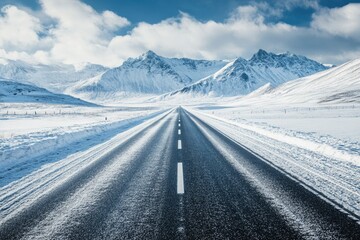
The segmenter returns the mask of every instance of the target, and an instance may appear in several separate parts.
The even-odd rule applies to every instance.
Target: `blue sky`
[[[150,23],[155,23],[168,18],[176,16],[181,12],[185,12],[198,19],[204,21],[210,20],[223,21],[227,19],[232,10],[242,5],[249,5],[257,2],[253,0],[84,0],[83,2],[88,4],[98,11],[111,10],[121,16],[125,17],[135,24],[142,21]],[[311,19],[311,15],[316,11],[314,9],[301,3],[307,1],[292,1],[297,3],[291,9],[287,9],[282,16],[270,18],[270,21],[280,21],[299,26],[309,25]],[[27,6],[33,9],[39,9],[41,4],[36,0],[3,0],[5,4],[17,4]],[[320,6],[332,8],[337,7],[342,7],[351,1],[339,0],[325,0],[317,1]],[[264,1],[272,5],[281,8],[286,1],[278,0]]]
[[[232,11],[239,6],[257,3],[253,0],[171,0],[100,0],[86,0],[85,2],[97,9],[101,10],[111,9],[120,15],[128,18],[130,21],[135,23],[143,21],[151,23],[155,23],[167,18],[175,16],[179,13],[179,11],[187,13],[202,21],[212,20],[219,21],[223,21],[227,19]],[[298,0],[299,4],[288,10],[280,17],[274,17],[268,20],[273,21],[283,21],[290,24],[301,26],[310,24],[311,16],[315,11],[313,8],[303,5]],[[349,3],[349,1],[337,0],[328,0],[324,1],[319,1],[319,4],[324,7],[341,7]],[[284,0],[274,0],[270,1],[265,1],[272,5],[277,5],[280,9]]]
[[[275,52],[289,51],[307,56],[322,62],[338,64],[360,56],[360,4],[356,1],[329,0],[327,1],[313,0],[262,1],[252,0],[102,0],[1,0],[0,5],[0,57],[47,63],[55,62],[74,63],[87,61],[114,67],[129,57],[134,57],[149,49],[168,57],[184,57],[214,59],[230,59],[240,56],[248,58],[260,48]]]

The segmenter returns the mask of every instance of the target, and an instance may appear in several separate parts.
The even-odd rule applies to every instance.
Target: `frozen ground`
[[[145,106],[143,107],[132,106],[122,107],[80,107],[65,105],[56,105],[25,103],[27,104],[14,103],[8,104],[2,103],[0,110],[0,187],[12,182],[50,162],[55,162],[63,158],[76,152],[80,152],[111,138],[117,134],[159,114],[166,108]]]
[[[342,139],[348,142],[360,142],[360,117],[335,117],[333,118],[284,118],[262,119],[252,119],[253,122],[266,125],[271,126],[275,128],[282,128],[289,131],[303,132],[320,136],[325,136],[329,135],[339,139]]]
[[[270,106],[264,108],[248,106],[211,106],[191,107],[193,112],[208,123],[257,154],[268,160],[277,167],[322,195],[356,215],[360,217],[360,105],[322,105],[318,104],[286,107]]]
[[[272,129],[281,128],[289,131],[306,133],[310,135],[316,135],[320,138],[325,136],[329,136],[351,142],[360,142],[360,105],[351,105],[337,105],[321,106],[317,105],[289,107],[276,106],[263,108],[259,107],[246,106],[242,107],[233,107],[217,105],[197,107],[200,109],[208,113],[223,117],[230,120],[241,122],[245,122]]]
[[[57,129],[65,131],[80,127],[87,125],[110,124],[108,123],[116,122],[122,119],[136,117],[141,115],[148,114],[159,109],[158,107],[145,106],[141,107],[128,105],[127,106],[107,107],[88,107],[64,105],[38,104],[29,103],[0,103],[0,139],[37,132],[46,132],[53,131]]]

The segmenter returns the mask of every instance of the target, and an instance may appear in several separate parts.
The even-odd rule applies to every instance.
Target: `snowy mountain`
[[[100,75],[90,79],[81,82],[69,90],[70,93],[82,96],[88,96],[90,99],[99,97],[99,95],[108,96],[113,94],[117,95],[122,94],[126,95],[137,94],[160,94],[182,88],[190,84],[215,72],[224,66],[227,62],[221,61],[195,60],[184,58],[167,58],[159,56],[151,51],[149,51],[136,58],[130,58],[117,68],[111,69]]]
[[[66,95],[62,94],[58,94],[50,92],[48,90],[34,86],[6,80],[0,78],[0,103],[9,102],[13,103],[18,102],[32,102],[54,104],[65,104],[76,105],[95,106],[94,104]]]
[[[32,66],[31,65],[21,61],[5,60],[4,59],[3,64],[0,64],[0,77],[3,78],[8,79],[12,79],[25,80],[27,77],[27,75],[33,74],[36,72],[36,68]]]
[[[22,83],[33,84],[37,86],[42,87],[55,92],[63,92],[67,88],[73,85],[79,81],[93,77],[102,73],[108,69],[100,65],[85,63],[75,67],[72,65],[52,65],[34,64],[34,65],[24,62],[20,61],[6,60],[2,59],[0,66],[0,77],[6,79],[10,79]]]
[[[195,60],[186,58],[166,58],[149,51],[136,58],[129,58],[119,67],[108,69],[102,66],[93,64],[67,65],[32,65],[25,62],[8,60],[0,65],[0,77],[45,88],[51,91],[59,93],[65,93],[92,101],[103,101],[115,98],[162,95],[166,96],[183,93],[187,93],[211,96],[234,96],[247,94],[269,83],[270,87],[275,87],[287,81],[306,76],[327,69],[323,65],[307,58],[289,53],[279,54],[269,53],[260,49],[251,59],[247,60],[240,58],[230,62],[224,61]]]
[[[231,62],[217,72],[195,83],[185,87],[180,90],[170,93],[170,95],[173,95],[181,93],[200,94],[214,96],[229,96],[244,95],[249,93],[268,83],[272,86],[277,86],[287,81],[302,77],[327,69],[324,65],[305,57],[289,53],[279,54],[269,53],[261,49],[257,53],[253,55],[251,59],[247,60],[242,58],[239,58]]]
[[[306,103],[322,103],[326,104],[339,103],[360,103],[360,59],[356,59],[339,66],[309,76],[285,83],[273,89],[269,89],[259,94],[254,94],[252,93],[244,97],[243,101],[250,102],[250,101],[262,103],[275,103],[284,104],[295,103],[299,104]]]

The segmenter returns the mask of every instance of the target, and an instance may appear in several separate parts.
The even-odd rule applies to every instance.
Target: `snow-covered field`
[[[191,107],[193,113],[234,140],[267,160],[272,164],[327,198],[358,216],[360,215],[360,111],[360,105],[344,105],[322,106],[318,105],[308,106],[287,107],[280,108],[275,106],[266,108],[252,107],[231,107],[211,106]]]
[[[315,135],[319,138],[326,136],[330,136],[336,138],[345,140],[348,142],[360,142],[360,105],[351,105],[318,106],[314,105],[294,107],[269,107],[265,106],[264,108],[247,106],[243,107],[200,106],[199,109],[206,111],[208,113],[218,115],[230,120],[255,124],[259,126],[277,131],[277,129],[282,129],[285,131],[299,132],[306,133],[309,135]]]
[[[79,152],[110,138],[121,132],[134,126],[163,112],[167,108],[145,106],[143,107],[129,106],[125,107],[87,107],[63,105],[37,104],[31,103],[1,103],[0,114],[0,187],[27,174],[47,163],[54,162],[74,153]]]

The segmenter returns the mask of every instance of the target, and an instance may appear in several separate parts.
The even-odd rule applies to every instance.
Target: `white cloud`
[[[108,46],[115,51],[121,53],[121,58],[125,58],[128,56],[136,56],[149,48],[162,55],[172,57],[185,57],[215,59],[230,59],[240,56],[248,58],[261,47],[270,51],[279,52],[290,51],[308,56],[323,62],[338,63],[351,59],[356,52],[360,52],[360,48],[354,48],[353,44],[349,45],[347,40],[342,38],[335,38],[314,28],[298,27],[283,23],[271,24],[265,23],[264,18],[255,6],[247,6],[239,8],[234,12],[229,20],[223,23],[211,21],[201,22],[186,14],[182,14],[177,18],[168,19],[156,24],[141,23],[131,31],[128,35],[115,37]]]
[[[356,38],[354,39],[360,40],[360,3],[352,3],[340,8],[336,8],[330,9],[326,8],[321,10],[313,15],[312,27],[325,32],[335,35],[345,37]]]
[[[31,15],[15,6],[8,5],[1,8],[0,19],[0,48],[11,50],[15,49],[18,50],[26,50],[34,48],[40,41],[38,34],[42,29],[39,19]]]
[[[316,10],[320,9],[320,7],[319,0],[285,0],[287,1],[281,0],[275,0],[270,2],[268,1],[253,1],[249,6],[256,9],[257,13],[260,13],[262,16],[267,17],[274,17],[279,19],[284,16],[285,13],[289,13],[289,11],[292,11],[297,8],[308,9],[312,9]]]
[[[253,50],[262,36],[262,32],[271,31],[279,28],[284,30],[288,27],[282,24],[271,26],[266,26],[261,16],[257,15],[256,10],[252,7],[240,7],[227,22],[223,23],[214,22],[214,21],[201,22],[186,14],[181,14],[180,18],[174,18],[168,19],[156,24],[141,23],[131,31],[128,35],[115,37],[111,42],[109,47],[128,56],[135,56],[148,49],[152,49],[160,54],[167,56],[201,58],[213,59],[220,58],[233,58],[237,56],[245,54],[249,49]]]
[[[66,63],[73,63],[89,61],[90,62],[102,63],[108,65],[115,61],[120,61],[114,58],[113,54],[108,54],[107,45],[113,36],[113,32],[130,24],[126,18],[121,17],[110,11],[106,11],[99,13],[89,6],[77,0],[62,0],[60,5],[58,0],[40,0],[45,14],[56,20],[57,26],[51,29],[50,34],[54,42],[50,54],[55,60],[62,61]]]
[[[78,63],[86,61],[111,66],[116,66],[129,57],[137,56],[147,50],[152,50],[162,55],[170,57],[184,57],[214,59],[231,59],[239,56],[249,57],[260,48],[276,52],[290,51],[308,56],[326,63],[340,63],[360,55],[359,32],[359,20],[355,14],[359,4],[353,4],[335,9],[320,9],[314,15],[311,27],[297,27],[280,22],[271,24],[265,21],[266,13],[275,16],[282,13],[270,9],[268,4],[261,3],[248,6],[239,6],[225,22],[205,21],[200,21],[184,13],[174,18],[166,19],[156,24],[140,23],[125,35],[116,35],[117,30],[129,25],[128,20],[110,11],[98,12],[79,0],[63,0],[60,5],[58,0],[40,0],[42,8],[41,13],[35,14],[30,11],[22,10],[12,5],[2,9],[3,14],[0,18],[0,26],[7,26],[0,29],[7,34],[0,33],[0,56],[21,59],[30,59],[45,63],[50,62]],[[292,0],[284,8],[299,6],[317,8],[317,1],[307,0]],[[18,31],[26,36],[16,42],[17,36],[11,35],[12,28],[19,26]],[[13,16],[24,16],[17,19]]]
[[[29,61],[33,61],[33,57],[31,55],[24,51],[5,51],[4,49],[0,49],[0,58],[6,59],[17,60]]]
[[[130,23],[127,19],[119,16],[114,13],[114,12],[106,10],[102,14],[103,22],[108,29],[112,30],[116,30],[119,28],[129,25]]]
[[[297,7],[308,8],[319,9],[320,6],[319,1],[320,0],[285,0],[287,1],[280,0],[277,4],[278,6],[282,6],[284,8],[288,10],[291,10]]]
[[[130,24],[128,20],[108,10],[101,13],[96,12],[94,9],[78,0],[62,0],[60,5],[58,0],[39,0],[42,8],[40,12],[36,12],[26,9],[20,9],[16,6],[8,5],[1,9],[0,22],[0,57],[45,63],[57,62],[70,63],[86,62],[86,61],[108,65],[114,65],[122,61],[116,54],[109,52],[108,45],[110,41],[114,36],[116,31]]]
[[[259,10],[260,6],[264,6],[262,5],[252,6],[248,5],[250,6],[241,6],[236,9],[231,15],[230,19],[228,20],[233,22],[236,21],[245,21],[252,22],[261,23],[264,21],[264,17],[261,15]]]
[[[343,36],[359,36],[360,20],[355,20],[354,14],[360,11],[355,11],[353,5],[351,12],[348,5],[333,11],[348,15],[339,24],[346,26],[341,31],[346,31],[346,35],[335,35],[330,30],[326,31],[315,24],[319,16],[326,16],[318,6],[317,1],[293,1],[291,6],[300,5],[304,7],[318,8],[318,12],[314,17],[312,27],[298,27],[279,22],[274,24],[266,23],[264,15],[264,5],[241,6],[234,11],[229,19],[223,23],[211,21],[203,22],[197,20],[186,14],[182,14],[177,18],[168,19],[156,24],[141,23],[125,36],[117,36],[111,42],[109,47],[124,55],[120,57],[135,56],[148,49],[153,50],[164,56],[174,57],[186,57],[216,59],[228,59],[240,56],[249,57],[260,48],[276,52],[282,52],[289,51],[304,55],[325,63],[334,63],[338,64],[360,55],[360,45],[358,38],[350,40]],[[337,24],[330,22],[330,26],[336,27]]]

